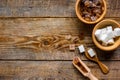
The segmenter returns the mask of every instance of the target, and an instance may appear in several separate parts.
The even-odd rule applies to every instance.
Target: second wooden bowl
[[[109,51],[114,50],[118,47],[120,46],[120,37],[118,37],[114,39],[115,41],[116,42],[112,45],[104,46],[96,39],[95,35],[95,31],[98,29],[104,28],[105,27],[111,25],[113,28],[118,27],[120,28],[120,25],[117,21],[109,19],[105,19],[107,20],[104,20],[100,22],[97,24],[96,25],[93,30],[92,35],[92,37],[93,41],[98,48],[105,51]]]

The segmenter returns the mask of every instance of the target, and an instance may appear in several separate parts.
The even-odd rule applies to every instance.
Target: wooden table
[[[96,47],[92,41],[91,36],[92,30],[94,25],[87,25],[81,22],[77,17],[75,13],[75,0],[0,0],[0,55],[0,80],[88,80],[72,65],[72,61],[73,57],[78,56],[85,62],[91,70],[93,74],[101,80],[120,80],[120,47],[115,50],[116,51],[109,52],[105,52],[100,50]],[[102,73],[99,67],[96,63],[92,62],[87,59],[86,58],[84,54],[79,54],[79,52],[77,51],[69,51],[69,45],[71,44],[76,44],[76,46],[81,44],[85,44],[87,47],[91,47],[95,49],[97,51],[99,59],[105,64],[109,67],[110,72],[106,75]],[[107,2],[107,13],[104,19],[107,18],[116,20],[120,23],[120,0],[106,0]]]

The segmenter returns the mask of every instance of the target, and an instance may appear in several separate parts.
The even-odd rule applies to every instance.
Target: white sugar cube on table
[[[90,56],[90,57],[94,57],[96,54],[92,48],[91,48],[87,51]]]
[[[120,36],[120,28],[115,28],[114,31],[115,38],[116,37]]]
[[[79,45],[81,46],[78,46],[80,53],[86,52],[85,51],[85,49],[83,45]]]

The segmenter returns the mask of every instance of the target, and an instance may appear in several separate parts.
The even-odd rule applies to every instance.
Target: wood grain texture
[[[1,61],[0,64],[1,65],[0,68],[0,80],[17,80],[15,79],[24,80],[89,80],[83,76],[72,64],[72,61]],[[100,70],[98,66],[94,63],[88,61],[84,61],[88,66],[91,70],[94,75],[98,78],[100,79],[98,80],[118,80],[120,79],[119,75],[120,73],[120,69],[118,65],[120,64],[120,62],[118,61],[114,63],[114,61],[108,62],[106,61],[102,63],[104,63],[109,66],[110,72],[106,75],[103,74]],[[112,66],[113,65],[115,66]]]
[[[76,0],[0,0],[0,55],[0,80],[88,80],[88,79],[82,76],[72,64],[72,61],[73,57],[78,56],[89,66],[94,75],[98,77],[101,80],[120,80],[120,70],[119,66],[120,62],[120,47],[114,51],[110,52],[106,52],[102,51],[95,47],[95,46],[92,41],[91,34],[94,25],[88,25],[80,22],[77,17],[75,13],[75,8],[74,10]],[[69,44],[74,44],[77,46],[81,44],[85,44],[85,46],[94,48],[97,51],[99,59],[105,64],[109,67],[110,71],[107,75],[104,75],[99,68],[97,64],[87,60],[84,54],[79,54],[79,50],[73,51],[69,51]],[[107,2],[107,13],[105,17],[107,18],[114,19],[120,23],[120,0],[106,0]],[[6,17],[12,17],[10,18],[4,18]],[[33,17],[37,17],[35,18],[31,18]]]
[[[91,38],[92,26],[84,25],[82,22],[81,24],[77,18],[10,18],[3,18],[5,19],[0,19],[0,59],[14,59],[41,60],[72,60],[72,58],[76,55],[80,55],[79,52],[69,51],[69,45],[71,44],[75,44],[77,48],[80,44],[82,44],[86,45],[88,47],[93,47],[98,52],[98,56],[99,56],[101,60],[107,59],[108,60],[120,60],[119,52],[120,50],[119,48],[116,50],[112,52],[105,52],[101,51],[95,47],[93,43]],[[104,53],[108,53],[112,55],[113,56],[106,54]],[[86,60],[86,58],[84,57],[82,58]]]
[[[0,0],[1,1],[0,6],[0,17],[76,17],[75,11],[74,7],[75,9],[75,4],[76,0]],[[120,0],[106,0],[108,9],[107,8],[107,13],[105,17],[120,17],[120,12],[119,9],[120,11],[119,3],[120,5]]]

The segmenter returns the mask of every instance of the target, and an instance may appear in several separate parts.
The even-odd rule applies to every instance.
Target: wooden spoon
[[[87,51],[90,49],[86,49],[88,50],[85,52],[86,57],[90,60],[95,62],[98,63],[98,64],[101,69],[103,73],[107,74],[109,71],[108,67],[100,61],[99,60],[95,51],[94,51],[96,55],[93,57],[91,57]]]
[[[75,57],[73,60],[73,64],[84,76],[89,78],[91,80],[98,80],[91,72],[91,71],[83,61],[82,63],[82,61],[79,57]]]

